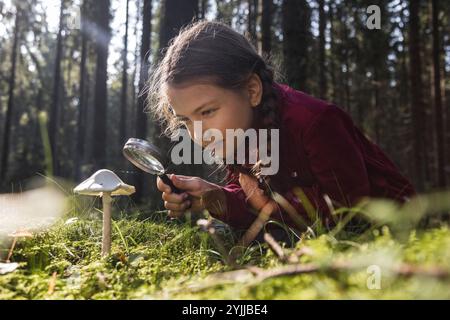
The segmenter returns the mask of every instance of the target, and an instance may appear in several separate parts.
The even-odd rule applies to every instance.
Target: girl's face
[[[253,74],[244,88],[238,92],[222,88],[213,84],[193,84],[188,86],[178,87],[168,86],[166,92],[168,100],[174,111],[176,117],[185,125],[189,132],[192,139],[197,143],[205,147],[211,141],[202,141],[202,137],[199,137],[194,134],[194,121],[202,121],[202,133],[209,129],[217,129],[222,133],[223,141],[214,141],[214,144],[219,143],[226,145],[226,129],[243,129],[244,131],[252,127],[253,115],[253,108],[260,103],[262,95],[262,84],[260,79],[257,75]]]

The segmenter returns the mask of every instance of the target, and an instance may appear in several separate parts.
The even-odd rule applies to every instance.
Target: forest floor
[[[450,299],[450,227],[441,220],[424,229],[415,224],[405,228],[390,227],[386,224],[376,224],[362,233],[350,233],[340,224],[337,229],[325,230],[312,227],[301,235],[294,248],[269,248],[268,242],[255,243],[239,252],[235,265],[227,263],[227,252],[239,250],[235,237],[228,229],[218,229],[216,234],[223,242],[225,252],[213,237],[193,223],[167,220],[163,211],[134,217],[120,217],[120,212],[115,214],[111,255],[101,259],[101,213],[96,209],[63,217],[49,229],[34,233],[32,237],[18,239],[10,260],[20,265],[15,271],[0,275],[0,299],[423,299]],[[0,242],[0,256],[6,256],[12,239],[3,238]],[[392,209],[385,202],[377,206],[378,212]]]

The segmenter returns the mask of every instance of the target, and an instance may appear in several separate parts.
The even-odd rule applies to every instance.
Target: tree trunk
[[[255,47],[256,48],[257,48],[258,42],[257,33],[256,29],[258,16],[258,0],[248,0],[248,32],[250,36],[251,40],[251,41]]]
[[[86,125],[85,121],[86,105],[86,101],[85,97],[86,93],[86,84],[85,86],[86,78],[86,74],[87,70],[86,66],[88,50],[86,20],[86,14],[87,0],[83,0],[81,11],[81,53],[80,68],[79,91],[79,102],[78,119],[77,144],[75,158],[75,180],[77,181],[81,179],[81,166],[84,158],[85,150],[85,141]]]
[[[94,106],[95,106],[94,117],[93,151],[94,165],[95,169],[103,168],[106,164],[107,120],[107,64],[109,43],[111,37],[109,25],[110,13],[110,0],[96,0],[94,4],[96,8],[95,13],[95,22],[96,27],[95,38],[96,64]]]
[[[266,55],[270,55],[272,48],[272,31],[271,26],[272,22],[273,0],[262,0],[262,8],[261,31],[262,52]]]
[[[147,137],[147,118],[143,114],[145,106],[145,102],[146,98],[142,93],[146,84],[148,80],[148,75],[150,63],[149,63],[151,44],[151,36],[152,4],[152,0],[144,0],[143,7],[142,33],[141,38],[140,63],[141,66],[139,76],[139,87],[138,104],[136,118],[136,134],[137,138],[146,139]]]
[[[136,84],[136,78],[140,69],[141,64],[140,61],[140,45],[139,41],[136,41],[136,45],[134,49],[134,66],[131,83],[132,83],[132,101],[131,106],[132,104],[131,112],[132,116],[130,116],[128,123],[128,128],[135,128],[135,118],[137,107],[137,95],[140,93],[136,89],[135,82]],[[141,0],[136,1],[136,13],[137,11],[134,29],[134,33],[137,38],[139,31],[139,26],[141,23]]]
[[[379,92],[380,82],[380,78],[379,78],[377,66],[373,69],[373,83],[374,81],[373,90],[373,97],[374,105],[373,103],[374,113],[374,126],[375,140],[378,145],[381,141],[381,132],[380,134],[381,128],[380,129],[381,124],[381,116],[383,113],[383,105],[380,104],[380,96]]]
[[[59,118],[61,98],[61,84],[63,80],[61,76],[61,64],[63,45],[62,32],[64,25],[64,12],[65,0],[61,0],[61,4],[59,14],[59,23],[58,34],[56,40],[56,45],[55,68],[53,74],[53,84],[52,103],[49,117],[48,130],[52,155],[53,169],[53,175],[59,175],[58,143],[59,133]]]
[[[326,99],[327,97],[326,69],[325,62],[325,38],[326,24],[327,24],[325,11],[324,4],[324,0],[318,0],[319,8],[319,97],[322,99]]]
[[[199,18],[203,20],[205,19],[207,10],[208,8],[208,0],[200,0],[200,13]]]
[[[126,19],[125,26],[124,45],[122,61],[123,61],[122,79],[121,98],[121,114],[120,123],[119,142],[119,146],[123,146],[125,142],[126,138],[127,111],[127,106],[128,84],[128,61],[127,57],[128,49],[128,36],[129,14],[129,0],[126,0]]]
[[[59,120],[61,93],[61,88],[63,80],[61,76],[61,65],[63,45],[62,32],[64,25],[64,14],[65,0],[61,0],[60,8],[59,23],[59,27],[57,37],[57,42],[54,73],[53,80],[53,85],[52,102],[51,109],[49,117],[49,128],[48,132],[50,140],[51,152],[52,152],[53,170],[54,170],[53,175],[59,175],[58,143],[59,133]]]
[[[13,43],[11,55],[11,71],[8,83],[9,85],[8,96],[8,100],[3,133],[3,138],[1,162],[0,179],[0,184],[4,184],[4,179],[6,176],[8,168],[8,164],[9,148],[11,129],[12,115],[14,107],[14,93],[16,78],[16,74],[17,60],[19,40],[21,30],[20,29],[20,17],[21,13],[18,5],[17,4],[16,9],[15,25],[14,30]]]
[[[307,91],[308,49],[311,39],[310,28],[311,16],[308,1],[304,0],[283,0],[282,7],[283,48],[284,66],[289,84],[296,89]]]
[[[330,3],[329,7],[328,18],[330,22],[330,50],[333,56],[335,55],[336,49],[336,45],[334,39],[334,34],[335,30],[334,25],[334,10],[332,4]],[[335,64],[335,58],[331,59],[330,58],[329,64],[331,83],[332,89],[332,93],[331,97],[333,102],[336,103],[337,99],[337,91],[338,93],[336,77]]]
[[[410,16],[409,27],[409,45],[411,81],[411,98],[412,108],[413,136],[415,179],[419,191],[423,191],[424,187],[424,154],[425,150],[422,137],[424,134],[424,128],[423,121],[425,117],[423,95],[422,89],[423,85],[421,77],[422,73],[422,64],[420,52],[421,47],[420,30],[420,18],[419,20],[420,3],[414,0],[409,0],[409,7]]]
[[[193,20],[193,18],[198,16],[198,0],[165,0],[162,7],[161,12],[160,30],[159,39],[160,49],[166,47],[169,42],[179,31],[181,27],[187,24]]]
[[[142,19],[142,33],[141,37],[140,60],[139,87],[139,91],[135,118],[136,138],[147,139],[147,118],[144,112],[146,96],[143,94],[145,85],[148,80],[150,50],[151,48],[151,36],[152,4],[152,0],[143,0]],[[142,197],[143,193],[145,178],[145,173],[139,170],[136,176],[135,184],[136,186],[136,192],[135,196],[136,201],[140,201]]]
[[[342,62],[345,67],[345,73],[343,73],[344,85],[344,90],[345,96],[344,94],[345,99],[344,108],[350,115],[352,111],[352,97],[351,95],[352,91],[350,85],[350,41],[349,34],[350,30],[344,22],[341,30],[342,31],[341,38],[344,44],[343,51],[343,60]],[[350,17],[345,1],[344,3],[342,15],[343,21],[347,21]]]
[[[439,0],[432,0],[432,15],[433,49],[434,82],[435,127],[437,140],[437,166],[438,188],[445,188],[446,184],[445,167],[445,151],[443,119],[443,114],[442,101],[440,65],[441,53],[440,41],[439,20]]]

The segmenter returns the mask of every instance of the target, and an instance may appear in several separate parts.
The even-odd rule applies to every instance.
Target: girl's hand
[[[265,195],[263,190],[259,188],[256,178],[250,176],[242,173],[239,173],[239,182],[243,190],[247,197],[247,201],[251,206],[254,209],[259,213],[266,205],[270,204],[271,210],[276,207],[275,201]]]
[[[175,186],[181,190],[183,190],[183,192],[179,194],[173,193],[170,187],[163,182],[158,176],[157,181],[157,188],[162,192],[162,198],[164,201],[165,208],[169,210],[169,217],[180,217],[188,209],[195,211],[203,211],[206,205],[202,199],[205,194],[211,191],[218,190],[222,191],[219,186],[197,177],[184,176],[180,175],[170,175],[169,177]]]

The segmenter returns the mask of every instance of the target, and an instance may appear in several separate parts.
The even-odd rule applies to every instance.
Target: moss
[[[390,266],[406,263],[423,267],[431,266],[450,271],[450,231],[447,226],[428,230],[412,230],[406,242],[397,240],[386,226],[373,230],[371,235],[363,239],[342,234],[338,238],[327,234],[307,237],[297,244],[296,250],[307,246],[313,254],[300,257],[300,263],[314,263],[325,267],[336,261],[344,261],[353,263],[353,269],[333,271],[325,269],[314,273],[279,277],[258,281],[209,282],[203,289],[192,289],[194,284],[201,284],[208,275],[232,270],[224,262],[210,237],[191,225],[155,219],[143,221],[122,219],[117,221],[117,228],[113,233],[112,255],[104,259],[100,258],[101,235],[101,223],[97,220],[80,219],[66,226],[63,220],[47,231],[37,234],[33,238],[19,241],[11,260],[21,263],[21,267],[13,273],[0,276],[0,299],[140,299],[145,298],[174,299],[349,299],[367,298],[372,299],[439,298],[450,299],[449,281],[424,276],[402,277],[386,271]],[[273,268],[282,265],[264,244],[248,248],[239,260],[241,264],[250,264],[265,268]],[[380,265],[382,272],[381,289],[371,290],[367,286],[367,265]],[[232,235],[226,232],[221,235],[229,250],[235,245]],[[7,242],[2,242],[2,251],[7,250]],[[49,291],[49,284],[54,280],[54,289]],[[57,280],[51,279],[55,271]]]

